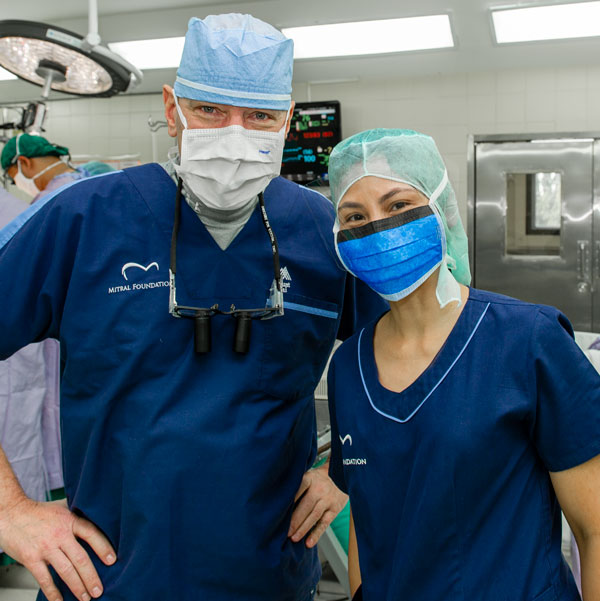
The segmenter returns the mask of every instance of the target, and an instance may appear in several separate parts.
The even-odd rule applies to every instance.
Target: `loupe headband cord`
[[[170,270],[172,275],[175,276],[176,270],[176,251],[178,231],[179,229],[181,217],[181,201],[183,182],[181,178],[179,178],[176,197],[175,200],[175,210],[170,251]]]
[[[259,202],[263,223],[268,234],[272,248],[274,271],[274,279],[278,291],[281,292],[281,276],[279,254],[277,240],[270,224],[266,211],[263,192],[259,192]]]
[[[261,211],[262,220],[270,240],[273,256],[274,280],[278,291],[281,292],[281,275],[278,245],[277,240],[268,219],[265,206],[263,192],[259,193],[259,203]],[[176,263],[176,255],[177,239],[181,218],[181,202],[183,182],[179,177],[175,205],[175,210],[170,251],[170,272],[173,279],[173,286],[175,285]]]

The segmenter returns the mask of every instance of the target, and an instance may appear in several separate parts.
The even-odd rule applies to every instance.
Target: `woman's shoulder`
[[[553,324],[566,331],[572,336],[573,329],[567,317],[558,309],[549,305],[533,303],[500,294],[474,288],[470,288],[469,302],[476,303],[482,303],[488,306],[488,310],[500,322],[513,329],[523,328],[524,332],[530,332],[540,326]]]

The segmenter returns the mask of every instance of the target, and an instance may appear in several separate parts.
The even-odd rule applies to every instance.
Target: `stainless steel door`
[[[474,280],[477,287],[533,302],[556,306],[566,314],[576,330],[592,330],[593,270],[594,253],[600,261],[600,246],[593,244],[592,235],[593,179],[593,140],[564,141],[478,143],[475,147],[474,244]]]

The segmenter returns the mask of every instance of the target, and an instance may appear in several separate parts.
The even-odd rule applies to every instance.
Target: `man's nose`
[[[228,113],[227,126],[238,125],[244,127],[244,116],[243,111],[234,109]]]

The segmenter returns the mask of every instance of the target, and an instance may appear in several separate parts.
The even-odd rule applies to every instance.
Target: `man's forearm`
[[[7,510],[13,507],[21,501],[26,498],[26,496],[2,448],[0,446],[0,521],[1,523],[3,513]]]

